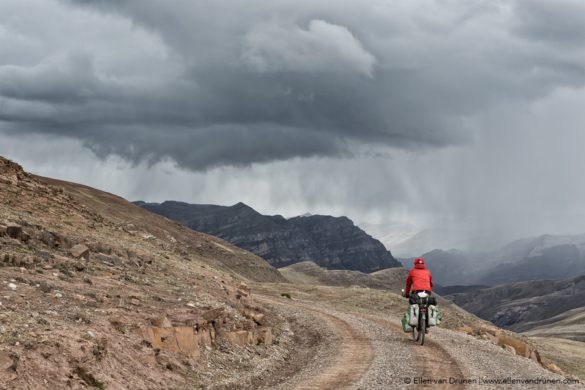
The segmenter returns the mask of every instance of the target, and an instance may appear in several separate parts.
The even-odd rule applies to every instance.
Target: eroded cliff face
[[[379,240],[378,241],[359,228],[349,218],[317,215],[305,216],[286,219],[281,216],[268,216],[262,215],[243,203],[228,207],[209,205],[195,205],[169,201],[159,204],[136,202],[140,206],[181,223],[195,230],[207,233],[224,239],[263,258],[276,267],[282,267],[304,261],[311,261],[325,268],[336,269],[358,270],[364,272],[372,272],[382,269],[401,266]]]

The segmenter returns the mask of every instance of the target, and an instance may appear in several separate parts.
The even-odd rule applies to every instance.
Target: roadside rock
[[[563,371],[556,365],[552,363],[550,363],[546,365],[545,368],[554,373],[561,375],[565,375]]]
[[[478,332],[479,336],[511,352],[513,350],[515,354],[532,360],[541,365],[543,364],[539,353],[536,348],[527,342],[519,338],[504,334],[501,330],[493,327],[483,325],[479,327]]]

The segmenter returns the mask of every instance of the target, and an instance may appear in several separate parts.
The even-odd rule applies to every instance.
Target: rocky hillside
[[[458,305],[470,312],[499,326],[517,331],[523,331],[546,324],[547,319],[551,319],[570,310],[584,306],[585,298],[585,275],[572,279],[557,281],[545,280],[507,284],[488,288],[478,289],[454,294],[448,297]]]
[[[224,239],[239,247],[250,251],[265,259],[274,266],[281,267],[304,261],[311,261],[325,268],[332,269],[358,270],[364,272],[373,272],[381,269],[400,266],[389,251],[378,241],[353,224],[348,218],[316,215],[298,217],[286,219],[281,216],[264,216],[242,202],[229,207],[210,205],[196,205],[171,201],[160,204],[139,202],[135,203],[148,210],[179,222],[194,230],[204,232]]]
[[[220,239],[195,232],[141,209],[118,197],[83,186],[32,176],[14,163],[0,157],[0,336],[0,389],[43,388],[57,389],[108,388],[114,389],[145,388],[196,388],[219,384],[248,383],[263,375],[262,370],[274,369],[279,357],[286,356],[291,338],[283,331],[287,324],[255,300],[246,282],[253,281],[285,281],[280,274],[263,260]]]

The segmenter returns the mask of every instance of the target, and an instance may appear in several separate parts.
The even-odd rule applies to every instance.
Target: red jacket
[[[424,290],[428,291],[432,291],[432,276],[430,272],[425,265],[424,259],[420,258],[416,258],[414,262],[414,268],[409,272],[408,277],[406,282],[405,295],[408,297],[412,291]]]

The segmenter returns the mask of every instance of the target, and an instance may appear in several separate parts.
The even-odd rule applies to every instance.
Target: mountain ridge
[[[150,203],[139,201],[134,203],[148,210],[179,222],[192,229],[222,238],[263,258],[277,268],[304,261],[312,261],[321,266],[331,269],[342,269],[372,272],[386,268],[399,267],[399,263],[380,241],[376,240],[358,227],[346,216],[336,217],[325,215],[304,215],[287,219],[280,215],[262,215],[249,206],[241,202],[231,206],[200,205],[174,201],[166,201],[162,203]]]
[[[547,280],[529,281],[500,285],[492,287],[474,289],[467,292],[455,293],[447,297],[459,306],[483,319],[488,320],[498,326],[516,331],[526,331],[549,323],[549,319],[564,314],[571,310],[583,307],[585,300],[585,274],[574,278],[563,280]]]

